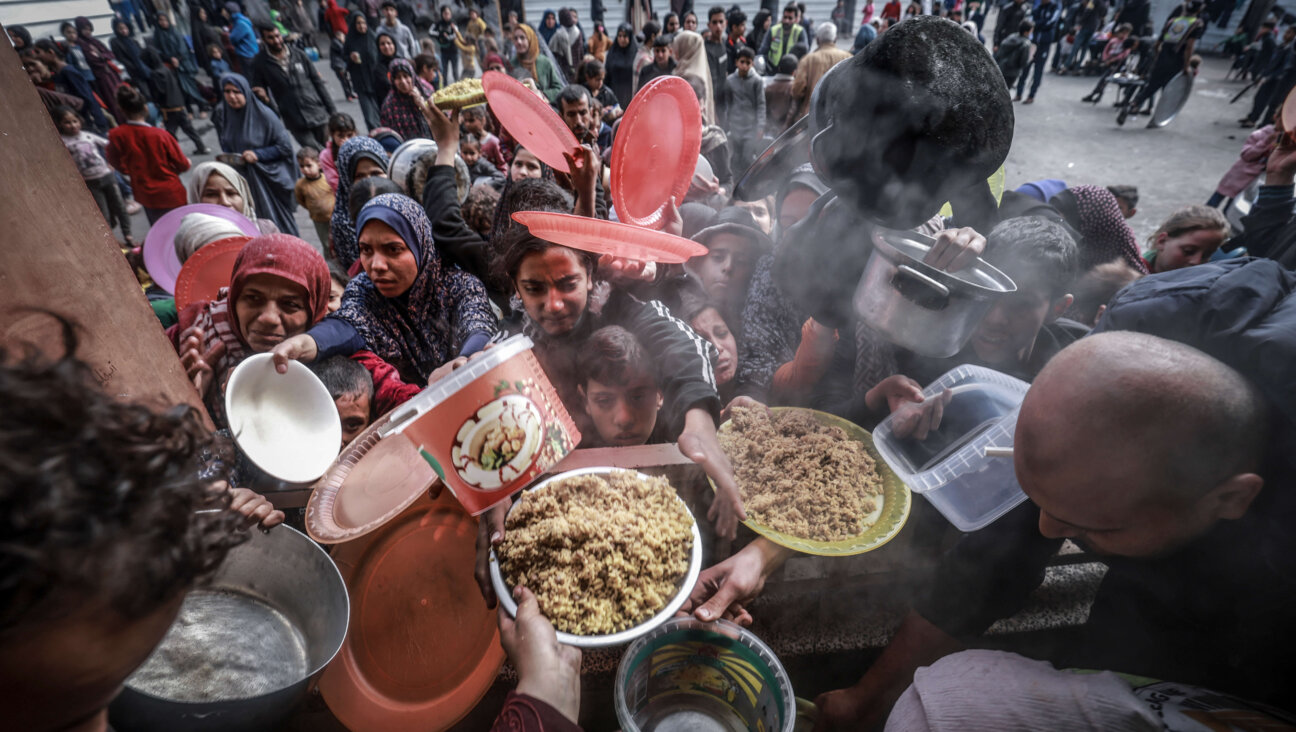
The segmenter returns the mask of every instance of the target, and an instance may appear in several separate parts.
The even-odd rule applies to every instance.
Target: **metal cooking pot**
[[[206,702],[175,701],[132,688],[133,675],[109,709],[112,727],[123,732],[160,732],[269,730],[280,729],[280,724],[304,697],[312,678],[332,660],[345,638],[350,617],[348,596],[344,582],[332,560],[313,540],[288,526],[279,526],[267,533],[254,530],[250,539],[231,551],[214,576],[210,586],[197,589],[194,594],[214,590],[229,598],[245,598],[245,607],[269,605],[298,634],[305,653],[305,672],[296,680],[273,691],[248,698]],[[249,620],[247,628],[250,644],[260,640],[255,622]],[[234,619],[222,618],[225,624],[244,622],[243,616],[231,613]]]
[[[935,242],[931,237],[912,232],[877,229],[873,235],[873,249],[854,296],[855,311],[861,319],[878,330],[893,343],[924,356],[943,358],[954,356],[964,347],[979,323],[996,299],[1017,289],[1009,277],[981,259],[959,272],[945,272],[921,262]]]
[[[392,154],[389,164],[388,175],[407,195],[422,203],[423,190],[430,170],[434,165],[438,149],[436,142],[425,138],[415,138],[402,143]],[[456,153],[454,166],[458,199],[461,204],[467,197],[472,185],[471,175],[465,162]]]
[[[797,167],[809,161],[809,148],[811,136],[809,116],[803,116],[776,139],[753,161],[734,188],[734,197],[743,201],[755,201],[775,193]]]

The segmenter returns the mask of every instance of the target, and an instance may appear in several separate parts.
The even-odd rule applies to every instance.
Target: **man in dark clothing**
[[[259,24],[258,28],[262,43],[261,49],[252,61],[249,79],[257,96],[277,110],[289,130],[300,145],[312,145],[322,150],[328,144],[327,121],[337,111],[326,86],[315,67],[300,48],[286,44],[279,30],[273,25]]]
[[[1257,38],[1243,51],[1251,57],[1247,66],[1252,73],[1252,78],[1256,78],[1263,70],[1267,68],[1276,48],[1276,23],[1272,20],[1266,20],[1262,25]]]
[[[1136,37],[1143,37],[1151,34],[1152,30],[1150,19],[1151,8],[1149,0],[1129,0],[1120,6],[1114,18],[1114,22],[1117,26],[1123,23],[1129,23],[1134,29],[1132,35]]]
[[[178,141],[177,130],[183,130],[196,146],[195,155],[206,155],[210,152],[194,127],[186,106],[186,96],[177,71],[166,65],[165,60],[151,47],[141,53],[141,60],[152,69],[149,81],[152,98],[163,119],[164,127]]]
[[[1034,30],[1034,24],[1029,18],[1020,23],[1020,33],[1007,37],[998,47],[994,56],[1009,90],[1016,85],[1018,77],[1030,63],[1032,46],[1030,38]],[[1020,94],[1016,98],[1020,100]]]
[[[673,36],[662,32],[654,39],[653,48],[653,63],[646,65],[639,72],[638,87],[641,88],[650,81],[660,76],[670,76],[677,64],[672,56],[671,44]]]
[[[1180,14],[1167,21],[1157,44],[1158,50],[1146,83],[1129,103],[1123,106],[1117,118],[1118,125],[1123,125],[1129,114],[1134,113],[1154,94],[1159,91],[1179,73],[1190,73],[1190,60],[1194,52],[1196,41],[1204,34],[1206,27],[1205,18],[1200,15],[1204,4],[1199,0],[1192,0]]]
[[[1032,39],[1035,49],[1029,66],[1023,70],[1019,78],[1015,97],[1016,101],[1022,99],[1028,76],[1032,76],[1029,94],[1026,95],[1025,103],[1032,104],[1039,89],[1050,52],[1050,48],[1057,39],[1057,33],[1060,20],[1060,8],[1054,0],[1044,0],[1034,9],[1033,18],[1035,27]]]
[[[1027,5],[1024,0],[1015,0],[1010,4],[1004,7],[1000,12],[993,38],[993,51],[997,52],[1001,43],[1011,35],[1019,31],[1021,22],[1030,16],[1031,6]]]
[[[1282,45],[1277,47],[1271,57],[1267,66],[1262,67],[1261,76],[1262,80],[1256,92],[1252,108],[1247,116],[1239,120],[1240,124],[1245,127],[1261,126],[1272,121],[1275,113],[1285,100],[1287,94],[1296,82],[1296,28],[1290,27],[1285,30]]]
[[[63,59],[53,41],[48,39],[37,40],[29,52],[31,56],[42,62],[51,73],[57,91],[77,97],[83,101],[83,114],[87,116],[99,133],[106,134],[110,125],[95,97],[91,85],[79,71],[69,66]]]
[[[1075,70],[1082,61],[1094,34],[1102,25],[1105,19],[1108,8],[1106,0],[1085,0],[1080,8],[1074,29],[1076,36],[1067,64],[1067,70]]]
[[[733,74],[737,68],[737,54],[739,49],[746,46],[745,38],[747,17],[741,10],[732,8],[726,16],[727,32],[725,43],[726,61],[726,74]]]
[[[717,119],[724,119],[727,111],[727,102],[726,85],[728,61],[725,33],[726,23],[726,14],[723,7],[718,5],[709,8],[707,32],[704,36],[704,47],[706,52]]]

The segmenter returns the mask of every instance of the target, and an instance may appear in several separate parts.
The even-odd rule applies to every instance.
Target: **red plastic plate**
[[[665,225],[664,212],[672,195],[680,205],[684,202],[697,163],[701,142],[701,113],[696,96],[690,84],[681,77],[665,76],[653,80],[635,94],[622,119],[613,146],[610,165],[611,195],[620,221],[659,230]]]
[[[687,239],[663,232],[623,223],[553,212],[522,211],[513,214],[512,218],[529,229],[533,235],[551,242],[587,251],[646,262],[682,263],[694,257],[706,254],[708,250],[702,245]]]
[[[501,72],[487,71],[481,79],[490,109],[502,126],[525,148],[557,172],[569,173],[569,167],[563,156],[579,145],[575,136],[549,104],[519,81]]]
[[[238,212],[222,206],[199,203],[186,205],[170,211],[162,216],[149,228],[142,251],[145,266],[154,282],[167,292],[174,293],[177,278],[181,269],[181,264],[174,248],[174,237],[184,217],[191,213],[203,213],[223,218],[232,222],[249,237],[259,236],[260,232],[255,223]]]
[[[228,287],[236,260],[243,247],[252,237],[243,236],[224,239],[209,243],[198,250],[184,263],[176,280],[174,292],[177,311],[182,310],[190,304],[216,300],[221,288]]]

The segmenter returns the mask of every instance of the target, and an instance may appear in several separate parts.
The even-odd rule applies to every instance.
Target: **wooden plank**
[[[160,406],[187,404],[204,410],[159,323],[21,65],[12,46],[0,42],[0,143],[0,233],[0,338],[7,344],[25,340],[56,355],[62,348],[49,317],[29,311],[37,306],[69,317],[82,325],[79,356],[91,365],[105,390],[123,398],[152,401]]]

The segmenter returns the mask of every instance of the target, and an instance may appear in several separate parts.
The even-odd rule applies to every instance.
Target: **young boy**
[[[80,117],[71,109],[66,107],[56,107],[52,115],[63,141],[110,228],[115,218],[120,228],[127,247],[134,247],[135,243],[131,235],[131,223],[112,168],[100,153],[108,144],[108,139],[83,131]]]
[[[108,135],[107,155],[109,164],[129,178],[137,201],[143,206],[150,225],[170,210],[187,204],[187,192],[178,174],[189,170],[191,164],[180,148],[174,136],[164,130],[153,127],[146,122],[148,114],[147,104],[141,93],[129,86],[123,86],[117,90],[117,101],[127,121],[112,129]]]
[[[347,69],[347,57],[345,51],[345,45],[346,33],[338,32],[333,34],[330,44],[330,54],[329,63],[340,83],[348,101],[356,101],[357,97],[354,91]]]
[[[612,446],[621,447],[668,441],[658,432],[657,415],[663,403],[663,396],[658,386],[652,360],[633,334],[619,326],[607,326],[594,332],[577,355],[576,370],[578,389],[588,420],[594,429],[582,429],[582,446]]]
[[[775,74],[765,89],[767,116],[765,128],[774,136],[781,134],[794,120],[788,119],[794,112],[792,88],[799,58],[788,53],[781,58]]]
[[[342,424],[341,448],[343,449],[370,425],[373,419],[374,383],[370,374],[361,363],[346,356],[334,356],[311,365],[311,369],[325,386],[334,402]]]
[[[459,152],[460,156],[468,167],[469,173],[474,184],[483,180],[490,180],[500,175],[499,171],[488,161],[482,155],[480,140],[473,133],[468,133],[461,136],[459,146]]]
[[[464,109],[460,112],[461,126],[464,133],[476,136],[480,143],[481,153],[501,174],[507,170],[507,164],[501,151],[499,138],[486,129],[486,105],[480,105]]]
[[[308,210],[319,241],[319,249],[328,259],[330,225],[336,194],[323,175],[320,165],[320,152],[314,147],[308,145],[299,149],[296,156],[297,162],[302,175],[296,182],[294,190],[296,202]]]
[[[225,74],[230,73],[231,68],[228,62],[223,57],[223,50],[220,45],[213,43],[208,45],[206,50],[208,57],[208,67],[211,75],[214,79],[218,79]]]
[[[640,71],[638,77],[638,89],[642,87],[654,78],[671,75],[676,65],[671,47],[673,37],[669,34],[660,34],[654,40],[652,46],[653,62],[643,67]]]
[[[733,156],[733,168],[738,171],[746,170],[754,158],[765,147],[762,141],[766,114],[765,86],[762,79],[752,71],[755,53],[750,47],[743,46],[737,50],[736,70],[726,78],[726,88],[729,99],[726,109],[728,118],[725,124],[728,133]]]
[[[142,59],[150,68],[152,72],[149,82],[152,94],[152,98],[162,117],[164,128],[175,138],[177,130],[183,130],[196,146],[194,155],[208,155],[210,151],[195,128],[186,108],[187,99],[177,73],[167,65],[162,57],[151,48],[143,50]]]
[[[1139,200],[1139,192],[1137,187],[1133,185],[1118,184],[1116,185],[1107,186],[1108,191],[1111,192],[1116,199],[1121,211],[1122,215],[1126,220],[1130,219],[1137,214],[1137,207]]]
[[[434,89],[439,90],[444,87],[443,80],[440,71],[440,63],[435,55],[425,52],[419,54],[413,59],[416,75],[422,80],[431,85]]]
[[[1029,64],[1032,51],[1032,46],[1030,38],[1034,30],[1034,23],[1029,18],[1021,21],[1018,34],[1008,37],[1001,43],[995,56],[997,62],[1009,89],[1015,86],[1019,75]],[[1014,100],[1020,102],[1021,98],[1019,94]]]
[[[756,262],[760,257],[772,250],[772,244],[767,236],[759,229],[750,213],[744,209],[732,206],[722,210],[703,228],[692,237],[693,241],[703,244],[708,250],[707,254],[694,257],[685,263],[685,270],[699,280],[710,298],[715,302],[726,322],[741,332],[740,318]]]

